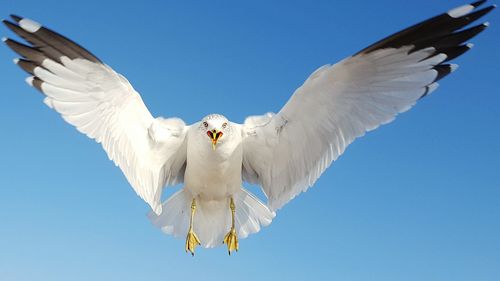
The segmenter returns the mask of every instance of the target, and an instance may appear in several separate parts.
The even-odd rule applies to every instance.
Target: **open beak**
[[[220,131],[218,131],[214,129],[215,130],[209,131],[207,131],[207,135],[211,138],[212,142],[212,147],[214,151],[216,148],[217,143],[220,138],[224,134]]]

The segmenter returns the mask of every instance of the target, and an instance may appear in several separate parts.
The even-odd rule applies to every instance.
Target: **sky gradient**
[[[15,54],[4,46],[0,46],[0,105],[1,154],[0,169],[0,281],[69,280],[294,280],[385,281],[389,280],[424,281],[491,281],[500,280],[500,95],[498,85],[500,73],[500,18],[496,10],[482,20],[491,22],[489,29],[470,41],[476,45],[470,52],[453,61],[461,67],[439,83],[441,88],[392,122],[355,141],[311,188],[280,210],[270,226],[240,242],[240,251],[228,258],[226,248],[198,249],[194,258],[184,252],[184,241],[165,235],[153,226],[146,217],[149,208],[133,191],[120,171],[107,158],[101,147],[78,132],[42,103],[42,96],[23,82],[27,75],[12,63]],[[460,1],[299,1],[249,1],[237,4],[232,1],[41,1],[25,0],[2,3],[0,10],[3,18],[12,13],[36,20],[79,43],[127,78],[139,93],[154,116],[178,116],[190,124],[210,113],[221,113],[234,122],[243,122],[245,116],[279,111],[296,88],[318,67],[341,60],[387,35],[466,2]],[[17,38],[3,26],[1,35]]]

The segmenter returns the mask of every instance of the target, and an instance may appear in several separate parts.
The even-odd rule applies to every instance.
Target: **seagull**
[[[25,40],[27,44],[5,38],[4,43],[21,57],[13,61],[30,75],[25,81],[44,94],[44,103],[79,131],[102,145],[108,156],[122,171],[134,190],[152,209],[148,216],[153,224],[175,237],[185,237],[185,251],[193,255],[198,244],[206,248],[226,245],[229,253],[239,250],[239,241],[273,222],[277,210],[313,185],[320,176],[344,151],[349,144],[366,133],[394,120],[397,115],[410,109],[415,103],[438,88],[438,81],[458,68],[448,62],[467,52],[473,45],[467,41],[487,28],[488,22],[470,27],[469,25],[494,9],[495,5],[480,8],[487,0],[483,0],[455,8],[391,35],[332,65],[324,65],[312,73],[278,112],[247,117],[243,124],[232,122],[221,114],[210,114],[190,126],[178,118],[153,117],[142,100],[140,95],[125,78],[80,45],[32,20],[14,15],[2,22],[11,30]],[[268,202],[264,202],[242,187],[244,182],[261,186]],[[183,183],[182,188],[162,203],[161,196],[164,187]]]

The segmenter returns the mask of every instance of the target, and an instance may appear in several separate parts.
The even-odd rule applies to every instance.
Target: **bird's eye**
[[[226,122],[222,124],[222,128],[226,128],[227,126],[227,122]]]
[[[207,122],[203,122],[203,125],[206,127],[208,127],[208,123]]]

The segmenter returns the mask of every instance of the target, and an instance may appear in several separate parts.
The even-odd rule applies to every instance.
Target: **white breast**
[[[185,189],[190,192],[193,196],[198,196],[203,199],[210,200],[218,200],[226,198],[240,190],[242,183],[241,173],[242,161],[241,133],[239,127],[234,126],[231,134],[223,135],[214,152],[210,139],[203,133],[194,128],[187,134],[187,163],[185,177],[184,176]]]

